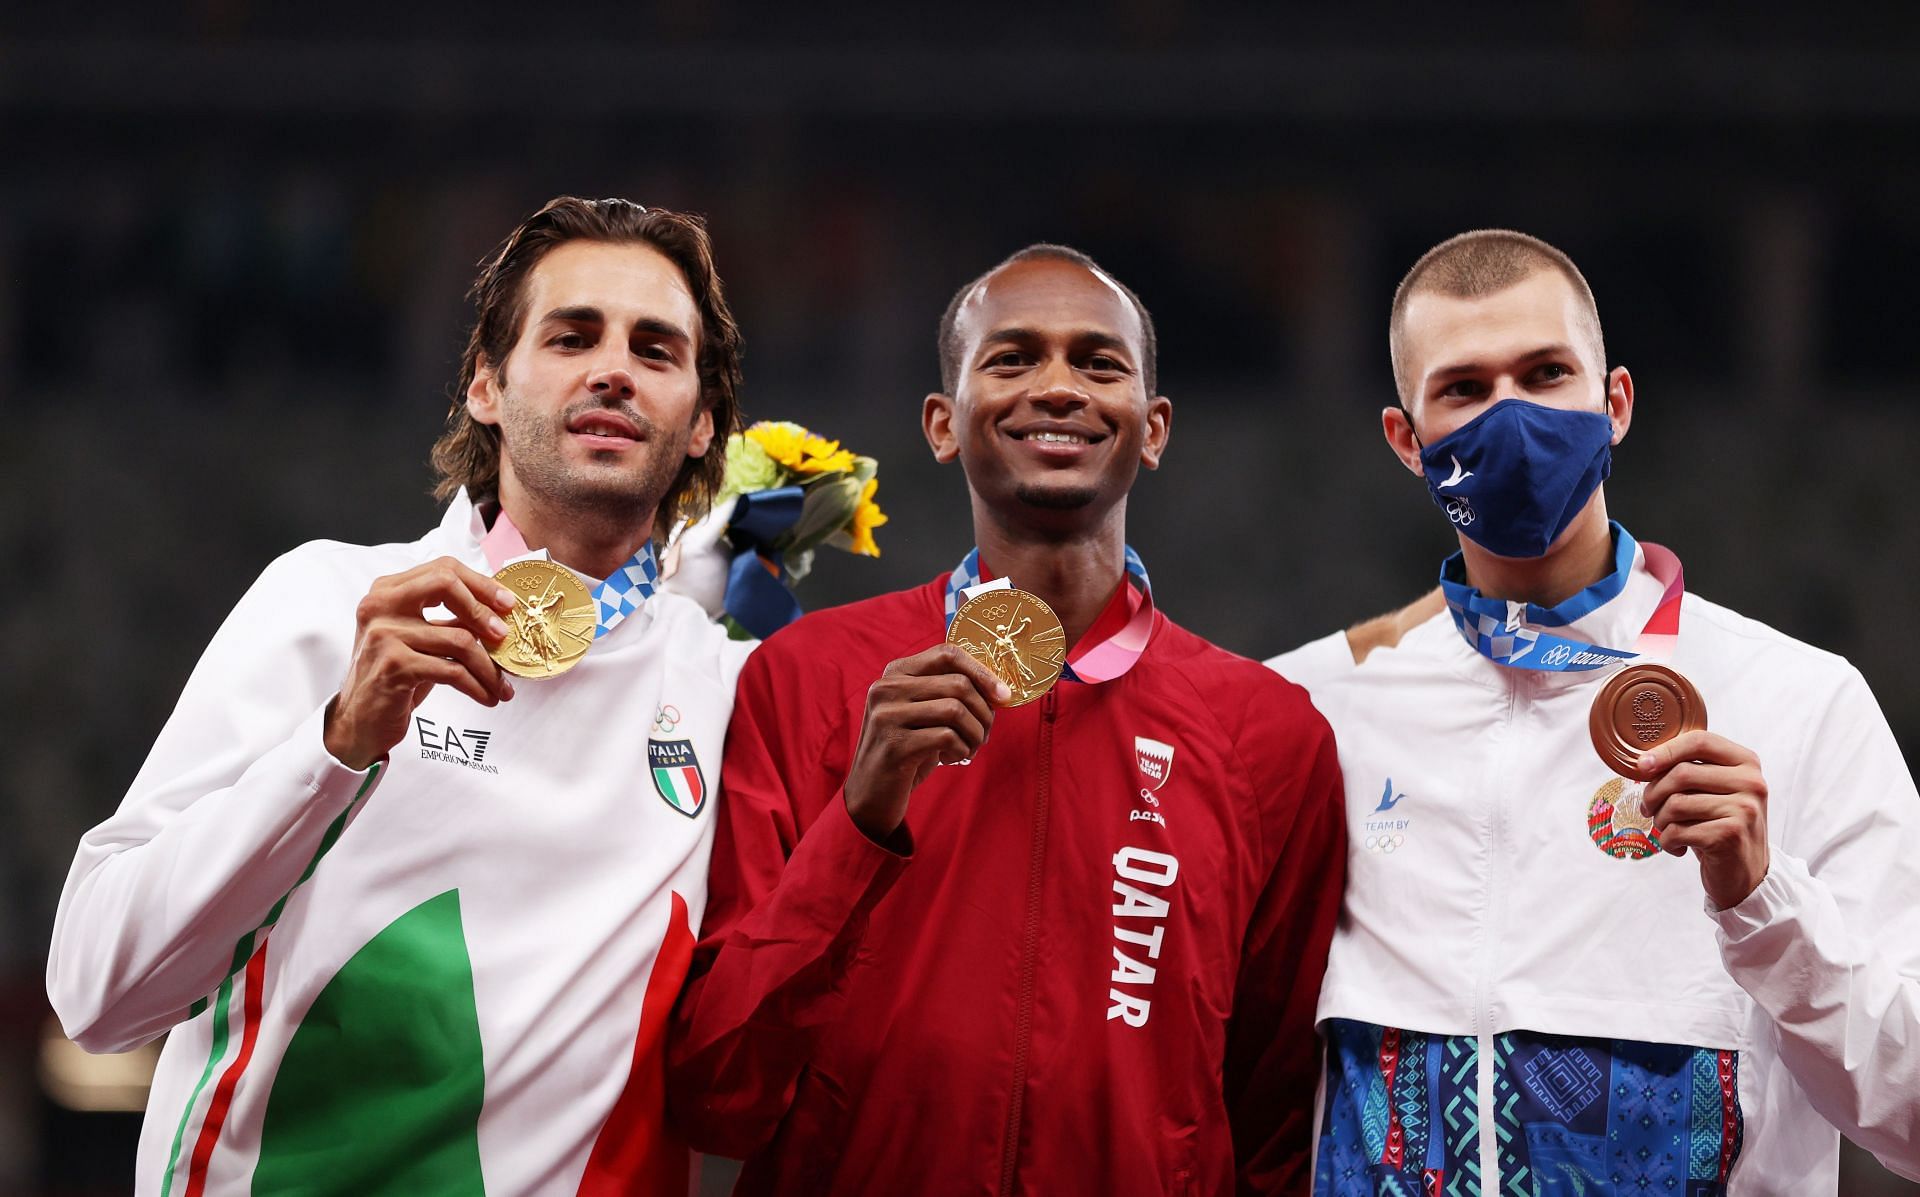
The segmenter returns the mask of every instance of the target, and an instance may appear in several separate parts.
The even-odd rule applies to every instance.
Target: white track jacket
[[[154,1083],[138,1156],[137,1194],[542,1194],[685,1191],[686,1151],[662,1137],[662,1038],[704,905],[712,804],[736,674],[745,655],[690,600],[659,594],[596,642],[578,667],[554,680],[519,680],[513,700],[486,709],[447,686],[433,688],[386,763],[355,773],[322,747],[322,710],[345,676],[358,602],[375,578],[448,554],[486,573],[481,521],[463,494],[419,542],[371,547],[311,542],[269,565],[214,638],[118,812],[83,838],[59,907],[48,969],[49,994],[67,1032],[91,1050],[122,1050],[170,1031]]]
[[[1634,859],[1605,852],[1625,784],[1602,764],[1588,738],[1589,705],[1609,672],[1547,673],[1498,666],[1469,647],[1444,611],[1356,668],[1338,633],[1267,663],[1306,687],[1336,732],[1349,802],[1349,884],[1317,1013],[1329,1045],[1315,1194],[1717,1194],[1794,1197],[1835,1193],[1840,1132],[1906,1176],[1920,1178],[1920,798],[1888,726],[1860,674],[1845,661],[1687,593],[1673,665],[1703,693],[1711,729],[1757,752],[1769,787],[1770,872],[1752,896],[1727,911],[1707,909],[1695,860],[1657,852]],[[1630,648],[1663,593],[1638,552],[1623,590],[1562,634]]]

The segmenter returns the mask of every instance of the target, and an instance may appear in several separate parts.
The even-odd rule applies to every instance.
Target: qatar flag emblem
[[[1151,791],[1158,791],[1170,777],[1175,749],[1170,745],[1150,738],[1135,736],[1136,761],[1145,782],[1146,788]]]

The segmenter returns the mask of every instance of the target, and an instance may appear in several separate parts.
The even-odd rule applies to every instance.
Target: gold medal
[[[513,563],[499,570],[493,578],[516,594],[514,610],[504,618],[509,628],[508,636],[489,654],[505,670],[521,678],[549,678],[565,672],[580,661],[594,640],[597,620],[593,597],[583,582],[572,572],[551,562],[534,559]]]
[[[1065,641],[1063,625],[1047,603],[1035,595],[1012,587],[981,592],[958,607],[945,639],[988,667],[1012,690],[1012,696],[1002,706],[1017,707],[1038,699],[1052,687],[1065,666]]]

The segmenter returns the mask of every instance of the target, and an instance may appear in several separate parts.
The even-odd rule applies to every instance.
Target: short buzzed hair
[[[1409,381],[1406,377],[1403,340],[1406,307],[1416,294],[1434,293],[1456,298],[1479,298],[1507,289],[1544,270],[1555,270],[1568,280],[1583,303],[1596,356],[1603,370],[1606,362],[1601,326],[1592,292],[1583,275],[1567,255],[1546,242],[1524,233],[1503,229],[1481,229],[1461,233],[1433,247],[1420,257],[1398,285],[1392,301],[1389,332],[1390,352],[1396,385],[1404,395]]]
[[[1057,243],[1035,243],[1016,252],[962,286],[952,297],[941,318],[937,340],[943,393],[951,396],[956,389],[961,371],[962,346],[957,335],[957,315],[969,295],[993,274],[1010,265],[1031,260],[1053,260],[1069,262],[1101,276],[1114,284],[1130,302],[1140,320],[1142,331],[1142,375],[1146,394],[1151,400],[1157,393],[1157,336],[1152,318],[1147,308],[1132,290],[1082,251]]]

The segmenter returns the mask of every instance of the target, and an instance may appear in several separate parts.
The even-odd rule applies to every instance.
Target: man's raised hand
[[[904,822],[910,794],[940,764],[955,764],[968,759],[984,744],[994,719],[994,704],[1011,698],[1011,690],[990,669],[954,645],[941,644],[918,654],[891,662],[868,692],[861,734],[844,787],[849,814],[857,826],[875,842],[883,842]]]
[[[1699,861],[1704,889],[1716,908],[1724,910],[1743,901],[1765,878],[1770,862],[1766,817],[1768,789],[1756,754],[1742,745],[1707,731],[1690,731],[1654,748],[1640,757],[1639,776],[1649,783],[1641,799],[1642,810],[1653,820],[1664,849],[1678,856],[1692,850]]]
[[[487,653],[509,633],[502,616],[514,609],[515,595],[498,582],[447,556],[399,573],[378,578],[356,608],[356,633],[346,678],[326,710],[324,740],[328,752],[347,767],[362,771],[381,758],[405,735],[411,715],[434,685],[447,684],[488,707],[513,696],[513,684]],[[451,619],[428,619],[424,612],[443,605]]]

